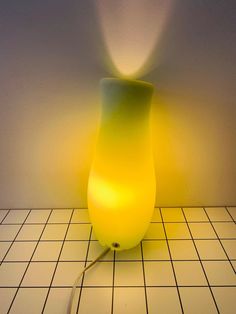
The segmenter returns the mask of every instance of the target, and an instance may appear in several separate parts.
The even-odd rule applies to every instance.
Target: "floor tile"
[[[87,251],[88,245],[87,241],[68,241],[64,243],[62,251],[60,258],[61,261],[65,260],[76,261],[80,260],[83,261],[85,260]]]
[[[45,241],[43,242],[39,242],[38,246],[37,247],[33,256],[32,261],[57,261],[59,256],[63,241]]]
[[[111,312],[111,299],[112,289],[110,288],[86,288],[86,287],[82,289],[81,297],[79,309],[79,314],[87,314],[91,313],[102,314],[110,314]]]
[[[172,269],[171,262],[165,261],[152,262],[144,261],[146,284],[148,286],[175,286],[174,274]]]
[[[184,213],[187,221],[190,222],[201,222],[199,221],[205,222],[209,221],[209,220],[203,208],[198,207],[196,208],[183,208]]]
[[[232,221],[232,219],[226,209],[227,208],[221,207],[209,207],[205,209],[211,221]]]
[[[49,286],[51,281],[56,264],[57,263],[51,262],[41,262],[43,263],[37,262],[33,262],[32,264],[31,262],[24,277],[23,281],[21,285],[22,287],[31,286],[39,286],[37,287],[44,286]]]
[[[164,223],[165,222],[185,222],[185,219],[183,214],[181,208],[161,208],[162,215]]]
[[[235,301],[236,291],[236,287],[214,287],[212,288],[220,313],[223,314],[235,314]]]
[[[28,263],[14,263],[6,262],[8,263],[3,262],[0,267],[0,287],[16,287],[19,285],[22,278],[26,269]]]
[[[46,225],[46,226],[42,235],[42,240],[64,240],[64,239],[68,225],[66,224],[54,224],[56,225],[51,224],[50,225]]]
[[[207,282],[203,271],[200,262],[196,261],[174,261],[173,263],[178,285],[181,286],[202,286],[206,285],[207,287]]]
[[[18,241],[25,241],[30,240],[35,241],[39,240],[40,237],[42,233],[44,226],[45,225],[23,225],[23,226],[16,239]]]
[[[236,276],[232,267],[228,261],[203,261],[203,265],[207,275],[210,285],[224,285],[228,286],[232,285],[236,285]]]
[[[3,220],[4,220],[8,213],[10,213],[10,211],[6,209],[7,210],[1,209],[0,210],[0,222],[1,224]]]
[[[226,259],[227,261],[227,256],[225,255],[224,250],[223,250],[219,240],[217,239],[215,240],[195,240],[195,243],[201,259],[203,260],[208,259],[215,259],[213,260],[222,259]]]
[[[26,224],[35,223],[39,223],[41,224],[46,223],[47,220],[50,214],[51,210],[35,209],[36,210],[31,210],[31,211],[25,223]]]
[[[92,261],[98,257],[105,249],[105,247],[101,246],[98,241],[91,241],[89,244],[88,261]],[[113,259],[114,252],[111,250],[104,256],[103,256],[101,260],[106,261],[112,261]],[[128,250],[127,252],[131,251],[132,250]],[[124,250],[123,252],[125,252]]]
[[[145,299],[144,288],[130,288],[126,287],[128,288],[115,288],[114,291],[114,309],[113,313],[116,314],[122,314],[126,313],[133,314],[142,314],[146,313],[146,306]]]
[[[235,222],[236,220],[236,207],[227,207],[228,211],[232,217]]]
[[[94,231],[94,229],[92,229],[91,238],[91,240],[98,240],[96,235]]]
[[[154,222],[162,222],[162,219],[160,213],[160,209],[159,208],[155,208],[153,212],[153,215],[151,221]]]
[[[212,314],[216,314],[218,313],[213,299],[209,288],[207,287],[180,287],[179,289],[183,307],[184,311],[184,313],[195,314],[203,313]]]
[[[44,302],[45,301],[48,289],[46,288],[32,288],[34,289],[26,288],[20,288],[17,294],[13,304],[11,308],[10,314],[28,313],[33,314],[37,314],[41,313],[43,308]]]
[[[236,261],[231,261],[232,264],[235,272],[236,274]]]
[[[222,243],[224,248],[226,251],[226,252],[230,259],[236,259],[236,239],[234,240],[221,240]]]
[[[19,225],[0,225],[0,241],[13,241],[17,234],[20,229],[21,226]]]
[[[195,239],[216,239],[217,237],[210,223],[189,223],[189,227],[191,231],[192,237]]]
[[[66,240],[88,240],[90,235],[91,227],[89,224],[71,224],[69,227],[66,238]]]
[[[78,276],[83,270],[85,266],[85,263],[83,262],[59,262],[57,266],[56,272],[54,277],[52,285],[55,286],[70,286],[72,287],[75,281]],[[81,279],[79,284],[81,284],[82,277]]]
[[[163,225],[162,223],[150,223],[147,231],[144,237],[144,239],[164,239],[166,238],[164,230]]]
[[[3,221],[2,224],[22,224],[26,218],[30,211],[30,210],[26,209],[28,210],[10,210],[10,211],[6,217]]]
[[[2,261],[6,254],[12,242],[8,241],[10,242],[0,242],[0,262]]]
[[[6,256],[5,261],[29,261],[33,253],[36,246],[37,242],[14,242]]]
[[[117,261],[134,260],[142,260],[141,249],[140,243],[139,245],[133,248],[128,250],[118,251],[116,252],[115,256],[115,260]]]
[[[144,285],[143,273],[142,262],[116,262],[115,267],[115,286],[131,286]]]
[[[72,209],[54,209],[51,214],[49,219],[48,223],[69,223],[70,218],[72,213]]]
[[[143,241],[142,245],[143,247],[143,256],[144,260],[169,260],[170,258],[170,257],[166,240],[161,240],[157,241]]]
[[[182,313],[179,299],[177,291],[178,290],[174,287],[151,287],[147,289],[148,311],[149,314],[163,313],[168,314],[178,314]]]
[[[236,239],[236,225],[233,221],[232,223],[230,222],[227,223],[215,222],[213,225],[218,235],[221,239],[228,238],[232,238]]]
[[[45,307],[44,314],[66,314],[68,309],[69,299],[70,301],[71,288],[51,288],[49,294],[47,302]]]
[[[165,228],[168,240],[169,239],[191,239],[191,236],[188,229],[187,224],[183,223],[165,223]]]
[[[112,286],[113,274],[113,262],[97,262],[94,266],[85,273],[83,286]]]
[[[17,288],[0,288],[0,301],[1,299],[0,306],[0,313],[5,314],[3,313],[7,313],[13,299],[16,292]]]
[[[86,209],[75,209],[73,214],[71,222],[74,223],[90,223],[90,219],[89,217],[88,210]]]
[[[198,256],[192,240],[170,240],[168,241],[171,253],[172,260],[198,260]]]

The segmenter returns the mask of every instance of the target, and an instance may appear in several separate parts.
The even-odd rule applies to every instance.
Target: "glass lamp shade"
[[[117,250],[129,249],[139,244],[146,232],[150,222],[154,209],[156,189],[153,157],[151,144],[150,127],[150,111],[153,88],[151,84],[141,81],[111,78],[101,79],[102,107],[100,125],[93,161],[89,177],[88,188],[88,203],[89,213],[94,232],[101,245]]]

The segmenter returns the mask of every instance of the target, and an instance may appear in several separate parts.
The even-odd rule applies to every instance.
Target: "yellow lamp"
[[[117,250],[129,249],[137,245],[142,239],[146,232],[154,210],[156,188],[154,166],[151,143],[150,128],[149,120],[150,116],[151,99],[153,91],[153,85],[142,81],[111,78],[106,78],[101,80],[102,102],[102,109],[100,127],[93,161],[90,173],[88,185],[88,205],[90,218],[94,229],[95,234],[101,245]]]

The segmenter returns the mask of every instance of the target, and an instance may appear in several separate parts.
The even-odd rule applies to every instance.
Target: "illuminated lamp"
[[[150,118],[151,100],[153,92],[153,85],[144,81],[112,78],[101,79],[102,108],[99,131],[95,148],[94,157],[90,172],[88,186],[88,204],[89,214],[94,232],[101,245],[106,246],[114,250],[120,250],[129,249],[138,245],[144,236],[147,230],[152,217],[155,201],[156,188],[153,156],[152,151],[150,127]]]

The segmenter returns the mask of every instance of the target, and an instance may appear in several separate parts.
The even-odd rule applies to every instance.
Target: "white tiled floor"
[[[205,313],[210,314],[217,313],[228,314],[235,313],[236,278],[235,274],[236,262],[236,207],[178,208],[155,209],[149,229],[140,245],[128,251],[110,252],[97,263],[95,267],[88,271],[81,280],[76,293],[79,314],[157,314],[176,314],[181,313],[192,314]],[[76,277],[86,265],[100,254],[104,248],[100,246],[91,227],[87,209],[24,209],[20,210],[0,210],[0,313],[20,314],[27,313],[66,314],[72,285]]]

